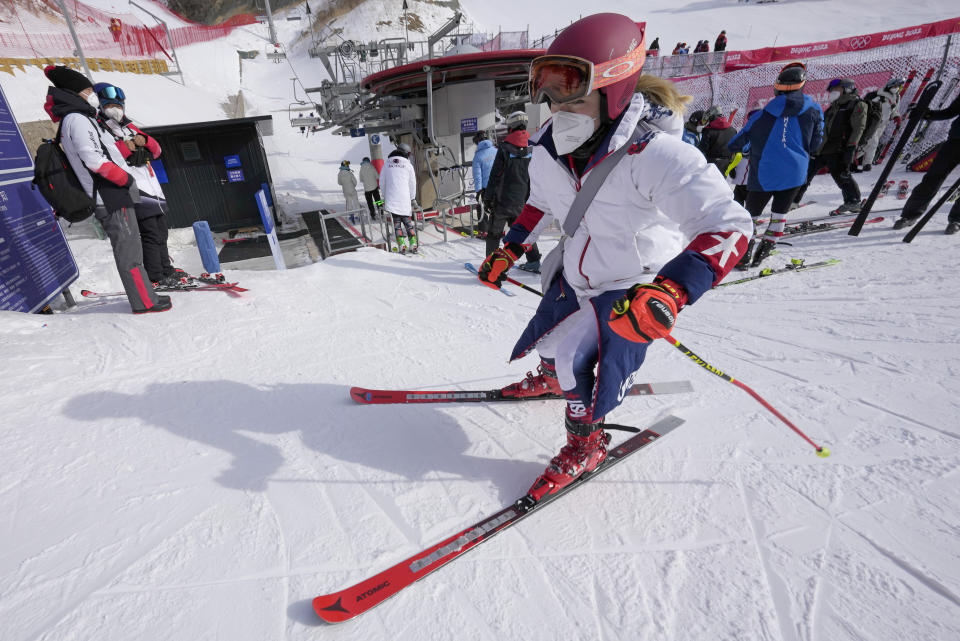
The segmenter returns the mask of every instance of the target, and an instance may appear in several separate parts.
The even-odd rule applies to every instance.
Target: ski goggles
[[[110,85],[102,88],[97,94],[100,99],[114,101],[125,102],[125,94],[121,88]]]
[[[645,43],[643,39],[634,50],[624,56],[596,64],[580,57],[565,55],[547,55],[536,58],[532,61],[529,79],[531,100],[536,104],[548,99],[553,103],[562,104],[585,97],[593,91],[619,82],[641,70],[645,60]]]

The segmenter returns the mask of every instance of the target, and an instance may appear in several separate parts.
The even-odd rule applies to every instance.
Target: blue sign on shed
[[[227,169],[238,168],[242,166],[242,164],[239,155],[224,156],[224,164]]]
[[[461,133],[467,133],[476,132],[478,129],[478,120],[476,116],[472,118],[461,119]]]

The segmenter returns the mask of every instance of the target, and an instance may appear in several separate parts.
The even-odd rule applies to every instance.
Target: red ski
[[[245,288],[239,287],[237,283],[203,283],[205,284],[185,285],[173,287],[158,286],[153,290],[158,293],[177,292],[182,291],[186,292],[193,291],[224,291],[229,294],[236,296],[241,295],[238,293],[249,291]],[[111,292],[96,292],[89,290],[83,289],[80,294],[87,298],[103,298],[124,296],[127,294],[123,291]]]
[[[536,400],[563,399],[562,395],[551,394],[525,398],[503,397],[500,389],[486,390],[417,391],[411,390],[379,390],[356,387],[351,387],[350,397],[358,404],[402,404],[425,403],[499,402],[506,402]],[[694,391],[689,380],[666,382],[637,384],[632,386],[625,395],[657,395],[683,393]]]
[[[667,416],[649,428],[628,439],[620,445],[610,450],[606,458],[593,472],[585,474],[563,489],[536,502],[525,496],[496,513],[419,552],[399,563],[370,577],[351,587],[314,598],[312,607],[319,617],[329,623],[343,622],[364,613],[504,530],[546,505],[576,488],[677,428],[684,420],[673,416]]]

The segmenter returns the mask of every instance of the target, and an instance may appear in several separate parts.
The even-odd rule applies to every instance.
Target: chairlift
[[[282,46],[279,42],[265,47],[265,54],[267,59],[272,60],[277,63],[287,58],[286,52],[282,51]]]

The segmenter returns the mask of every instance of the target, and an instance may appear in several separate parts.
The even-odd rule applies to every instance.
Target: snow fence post
[[[267,203],[267,198],[264,188],[257,191],[255,196],[268,241],[276,266],[277,270],[285,270],[286,268],[283,256],[279,245],[272,214]]]
[[[198,221],[193,224],[193,229],[205,271],[212,274],[219,273],[221,270],[217,252],[209,225],[207,221]]]

